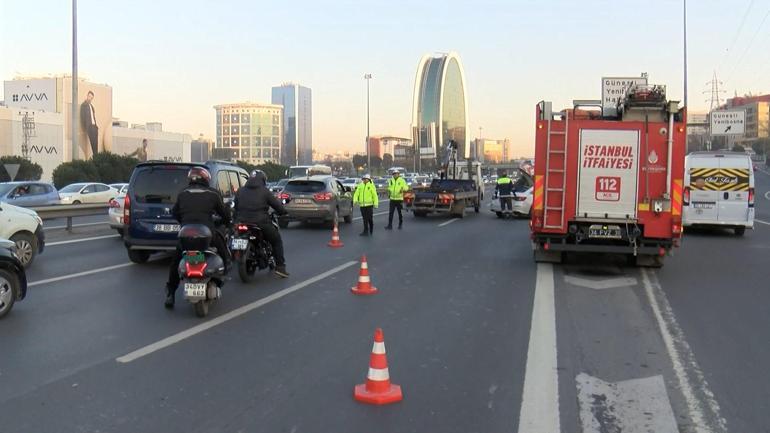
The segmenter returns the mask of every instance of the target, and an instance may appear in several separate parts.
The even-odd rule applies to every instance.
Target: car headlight
[[[38,223],[42,229],[43,224],[43,220],[42,219],[39,215],[35,215],[35,218]]]

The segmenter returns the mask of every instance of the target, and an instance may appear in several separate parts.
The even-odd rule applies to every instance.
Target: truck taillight
[[[441,203],[442,204],[450,204],[454,198],[452,194],[443,194],[443,193],[438,195],[438,199]]]
[[[684,189],[683,196],[683,205],[685,206],[689,206],[690,202],[690,198],[691,192],[689,187],[685,187]]]
[[[753,188],[749,188],[748,195],[748,203],[749,207],[754,207],[755,201],[755,189]]]
[[[130,209],[131,203],[129,195],[127,194],[124,199],[123,216],[123,224],[125,225],[129,225],[130,223]]]

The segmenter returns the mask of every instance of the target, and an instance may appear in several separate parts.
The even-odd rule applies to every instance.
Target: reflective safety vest
[[[510,195],[513,190],[513,183],[512,179],[506,176],[507,177],[502,177],[498,178],[497,182],[496,189],[500,194],[505,195]]]
[[[388,192],[390,200],[403,201],[403,193],[409,190],[409,187],[406,182],[403,178],[399,177],[400,178],[392,178],[388,180]]]
[[[363,182],[358,185],[355,190],[353,198],[353,203],[357,204],[361,207],[369,207],[371,206],[378,207],[378,197],[376,189],[373,183],[371,181],[367,182]]]

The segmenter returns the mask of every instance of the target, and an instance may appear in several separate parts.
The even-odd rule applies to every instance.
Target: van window
[[[223,198],[227,198],[232,197],[232,195],[228,173],[228,172],[223,170],[218,172],[217,179],[217,188],[220,192]]]
[[[230,182],[232,194],[234,196],[237,192],[240,186],[238,177],[239,177],[237,172],[232,171],[228,171],[229,176],[230,178]]]
[[[29,187],[29,194],[32,195],[43,195],[48,193],[47,188],[45,185],[37,184],[30,184]]]
[[[134,197],[137,202],[142,203],[175,204],[178,194],[188,185],[187,176],[190,167],[181,166],[172,168],[166,167],[150,167],[138,172],[134,177],[133,186]]]

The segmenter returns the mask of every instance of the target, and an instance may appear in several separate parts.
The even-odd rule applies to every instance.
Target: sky
[[[667,85],[669,99],[683,99],[682,0],[650,0],[646,2],[582,0],[521,1],[387,0],[265,2],[257,0],[114,1],[78,0],[79,75],[113,87],[113,116],[132,123],[162,122],[165,130],[214,137],[216,104],[247,101],[270,103],[270,87],[292,80],[313,89],[313,147],[325,151],[364,151],[366,128],[366,73],[372,73],[370,101],[371,133],[410,137],[413,86],[418,62],[423,54],[456,51],[465,68],[471,136],[492,139],[511,139],[513,157],[533,154],[534,108],[538,101],[551,100],[555,107],[568,107],[573,99],[600,99],[602,76],[636,76],[647,71],[650,83]],[[690,0],[688,5],[689,109],[707,110],[711,80],[715,71],[723,85],[722,97],[770,91],[770,3],[766,0]],[[71,0],[0,0],[0,80],[71,72]]]

